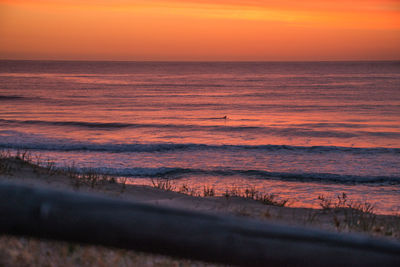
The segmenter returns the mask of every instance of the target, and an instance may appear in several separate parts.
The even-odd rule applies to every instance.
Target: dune
[[[400,220],[398,216],[378,215],[356,211],[350,213],[348,209],[341,208],[325,209],[292,208],[259,201],[252,198],[240,196],[202,196],[186,194],[169,190],[162,190],[160,184],[151,186],[134,185],[127,183],[126,179],[120,179],[92,174],[83,177],[79,177],[67,170],[58,170],[51,164],[40,166],[22,158],[8,157],[1,157],[0,162],[0,180],[35,187],[56,189],[73,192],[77,191],[86,193],[109,196],[113,198],[166,207],[170,207],[221,215],[247,217],[262,221],[274,222],[284,225],[301,225],[336,232],[361,232],[368,235],[381,236],[396,240],[400,240]],[[163,256],[98,246],[74,244],[66,242],[44,240],[26,237],[0,236],[0,264],[14,266],[27,264],[36,266],[49,264],[53,266],[70,265],[89,265],[112,262],[153,266],[157,264],[171,266],[208,266],[208,263],[179,259]],[[348,215],[355,216],[361,222],[349,224]]]

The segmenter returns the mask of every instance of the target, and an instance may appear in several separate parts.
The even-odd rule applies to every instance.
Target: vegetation
[[[357,231],[370,233],[387,236],[400,237],[400,221],[399,216],[390,216],[396,218],[391,220],[384,219],[380,216],[375,214],[373,205],[368,202],[361,202],[350,200],[346,194],[342,193],[333,198],[320,195],[318,199],[321,210],[308,210],[303,214],[301,218],[291,218],[294,220],[301,220],[306,224],[321,224],[322,218],[329,217],[331,225],[338,231]],[[44,159],[40,156],[32,156],[31,153],[18,151],[14,153],[7,151],[0,151],[0,174],[13,178],[16,171],[26,168],[28,165],[38,176],[47,177],[58,175],[65,176],[69,178],[73,188],[78,189],[82,187],[94,189],[101,189],[103,185],[114,184],[120,186],[120,193],[124,193],[127,187],[127,183],[128,179],[126,177],[118,178],[110,175],[98,173],[94,168],[79,169],[73,165],[59,169],[50,159]],[[289,201],[274,194],[263,193],[259,192],[253,187],[242,189],[236,187],[232,187],[219,195],[227,199],[234,198],[239,198],[253,200],[270,207],[286,207]],[[205,185],[200,189],[192,188],[185,184],[177,185],[170,179],[151,179],[152,186],[161,190],[172,191],[196,197],[218,197],[216,189],[211,186]],[[260,216],[264,218],[284,219],[272,209],[264,210]],[[245,216],[251,216],[244,206],[237,214]]]
[[[254,200],[266,205],[271,205],[275,206],[284,207],[288,203],[288,199],[279,200],[275,194],[263,194],[259,192],[253,187],[242,190],[235,188],[230,189],[232,190],[227,190],[221,195],[228,199],[231,197],[237,197],[241,198]],[[152,179],[152,186],[159,189],[169,191],[173,191],[184,194],[192,196],[203,197],[212,197],[216,196],[216,192],[214,188],[210,186],[203,186],[202,194],[193,188],[191,188],[185,184],[178,188],[174,185],[170,179],[163,179]]]
[[[362,202],[349,200],[348,196],[344,193],[343,193],[336,196],[336,200],[321,195],[318,198],[322,209],[330,213],[332,217],[334,225],[338,231],[342,231],[346,230],[350,231],[371,232],[380,232],[386,235],[392,235],[393,231],[393,227],[399,227],[400,221],[396,224],[392,225],[388,225],[381,221],[377,220],[377,216],[374,212],[374,206],[368,202]]]
[[[125,192],[126,186],[127,178],[120,178],[118,179],[110,175],[98,173],[95,169],[90,168],[79,170],[73,165],[62,168],[57,168],[54,162],[49,159],[43,161],[40,156],[32,157],[30,153],[17,151],[14,156],[9,152],[3,152],[0,153],[0,174],[6,174],[11,175],[13,170],[12,163],[9,159],[13,159],[21,164],[29,164],[33,169],[36,174],[46,174],[50,176],[58,174],[65,175],[70,178],[72,186],[76,189],[78,189],[82,186],[87,186],[93,189],[105,184],[111,184],[116,183],[121,184],[121,193]],[[279,200],[277,196],[273,194],[263,194],[259,192],[254,188],[247,188],[243,190],[236,188],[232,188],[221,195],[227,198],[236,197],[255,200],[266,205],[270,205],[283,207],[288,203],[288,199]],[[184,184],[179,189],[174,185],[170,179],[157,178],[159,179],[151,179],[152,186],[161,190],[169,191],[173,191],[192,196],[203,197],[212,197],[216,196],[216,192],[214,188],[210,186],[203,186],[202,194]]]
[[[151,180],[153,187],[157,188],[161,190],[169,191],[173,191],[175,190],[175,186],[173,186],[171,181],[168,179],[151,179]]]
[[[117,179],[115,177],[105,174],[100,174],[94,168],[90,168],[79,170],[73,164],[64,168],[57,168],[55,163],[49,159],[43,160],[40,155],[35,157],[32,156],[29,152],[25,151],[24,152],[18,151],[14,154],[9,151],[0,151],[0,174],[6,174],[12,177],[17,165],[21,166],[25,165],[32,167],[34,173],[38,175],[44,174],[49,176],[62,175],[69,177],[74,188],[78,189],[84,185],[93,188],[106,184],[117,183]],[[122,184],[124,190],[126,181],[126,179]]]
[[[204,186],[203,191],[203,196],[206,197],[211,197],[215,196],[215,192],[214,188],[206,186]]]
[[[10,163],[5,159],[7,159],[11,157],[9,152],[7,151],[0,151],[0,174],[4,174],[11,175],[12,173],[12,167]]]
[[[183,184],[178,190],[177,192],[188,195],[192,196],[196,196],[197,194],[196,190],[195,190],[192,188],[191,188],[185,184]]]

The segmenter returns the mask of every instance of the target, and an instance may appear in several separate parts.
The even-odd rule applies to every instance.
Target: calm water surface
[[[214,187],[219,194],[230,188],[254,187],[261,192],[272,193],[292,200],[292,206],[317,207],[317,198],[319,194],[332,195],[346,192],[352,199],[373,202],[378,213],[400,213],[400,62],[241,63],[71,62],[19,61],[0,61],[0,148],[13,150],[22,149],[55,161],[61,167],[73,164],[79,168],[94,168],[100,172],[128,177],[132,183],[149,184],[151,178],[171,178],[177,186],[184,184],[200,189],[205,185]]]

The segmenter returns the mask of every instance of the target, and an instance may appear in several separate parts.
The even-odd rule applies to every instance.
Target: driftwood
[[[135,250],[227,264],[257,266],[400,266],[400,243],[358,235],[345,235],[310,229],[285,226],[238,218],[154,206],[79,193],[50,190],[3,183],[0,187],[0,234],[20,235],[104,245]]]

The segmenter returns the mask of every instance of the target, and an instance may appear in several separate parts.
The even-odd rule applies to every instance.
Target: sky
[[[101,60],[168,61],[309,61],[332,60],[400,60],[400,0],[248,0],[85,0],[0,0],[0,59]]]

